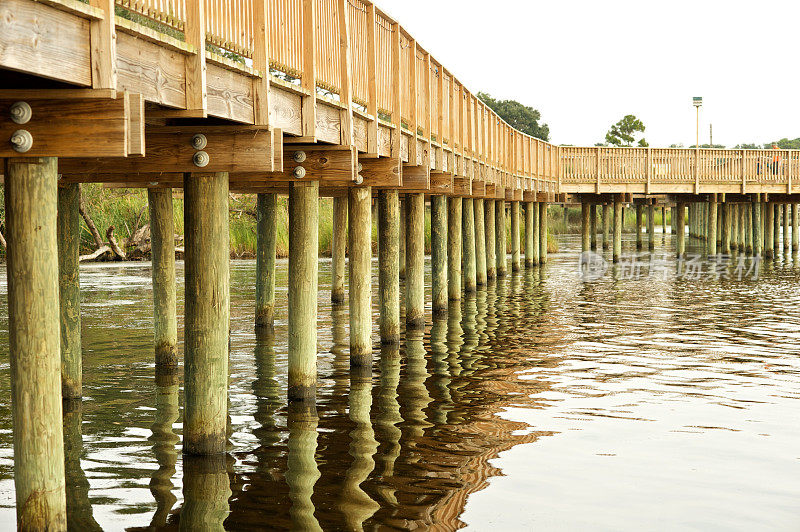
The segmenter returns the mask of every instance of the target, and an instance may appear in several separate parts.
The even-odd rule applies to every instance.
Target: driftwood
[[[107,229],[106,235],[109,245],[114,254],[121,260],[126,260],[126,255],[125,253],[118,244],[113,234],[114,226],[112,225]]]
[[[101,236],[98,230],[91,217],[86,209],[85,204],[83,197],[81,192],[79,195],[79,212],[83,218],[87,226],[95,241],[96,246],[99,248],[103,247],[105,245]]]
[[[102,256],[107,253],[111,253],[111,249],[108,245],[103,245],[97,249],[97,250],[90,254],[84,255],[79,256],[79,262],[99,260],[98,259]]]

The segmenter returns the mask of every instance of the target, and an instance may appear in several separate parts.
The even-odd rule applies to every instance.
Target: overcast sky
[[[800,2],[678,1],[574,1],[376,0],[377,5],[401,24],[417,41],[473,92],[484,91],[503,99],[514,99],[540,110],[555,143],[590,145],[603,140],[608,127],[628,113],[638,116],[646,124],[645,138],[654,146],[695,143],[695,111],[690,101],[694,95],[705,98],[701,114],[701,143],[708,143],[710,122],[713,126],[713,141],[730,147],[743,142],[763,143],[785,137],[800,138],[800,65],[795,57],[800,43]]]

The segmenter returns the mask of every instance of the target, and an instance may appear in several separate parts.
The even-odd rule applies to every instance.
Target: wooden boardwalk
[[[0,154],[5,192],[10,345],[18,524],[24,530],[65,530],[62,403],[81,399],[78,183],[89,182],[148,189],[153,253],[154,357],[158,374],[172,374],[182,357],[185,386],[183,448],[185,454],[218,455],[226,450],[229,313],[228,192],[258,194],[258,244],[255,327],[272,328],[275,292],[276,195],[290,195],[288,400],[313,410],[316,386],[319,196],[334,196],[332,299],[349,304],[351,366],[355,377],[371,375],[373,360],[371,261],[372,203],[376,201],[379,233],[379,337],[384,346],[400,343],[400,301],[403,297],[407,330],[425,327],[424,234],[426,202],[430,202],[432,309],[440,314],[466,293],[507,274],[509,250],[512,271],[547,263],[548,203],[581,202],[583,210],[584,251],[596,246],[597,206],[602,205],[604,245],[613,229],[613,260],[619,260],[624,205],[635,204],[639,228],[646,206],[651,246],[656,206],[671,208],[678,256],[684,253],[687,213],[690,235],[705,239],[710,254],[732,251],[769,255],[777,250],[778,219],[784,221],[784,249],[797,251],[800,155],[797,151],[563,147],[524,135],[502,120],[398,24],[370,2],[357,0],[0,0]],[[184,353],[178,353],[172,188],[184,189],[185,263]],[[349,268],[349,292],[345,299],[345,268]]]

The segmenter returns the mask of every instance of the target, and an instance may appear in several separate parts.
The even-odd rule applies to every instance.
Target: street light
[[[695,107],[697,112],[696,129],[696,148],[699,149],[699,111],[702,104],[702,97],[693,97],[692,102]]]

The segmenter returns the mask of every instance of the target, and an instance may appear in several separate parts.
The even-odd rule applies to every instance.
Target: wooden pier
[[[463,294],[520,269],[546,264],[549,203],[583,203],[584,252],[598,248],[598,208],[602,209],[602,247],[620,260],[624,205],[637,207],[637,235],[646,212],[649,249],[653,249],[656,208],[672,214],[678,256],[685,252],[684,231],[707,242],[708,253],[736,251],[775,256],[779,247],[797,253],[800,151],[560,147],[523,134],[504,122],[398,24],[369,1],[349,0],[0,0],[0,141],[7,219],[10,343],[18,524],[24,530],[64,530],[66,523],[61,399],[81,399],[81,362],[76,183],[91,182],[148,189],[153,245],[154,357],[159,375],[173,373],[178,364],[172,189],[184,189],[186,237],[185,384],[184,454],[212,455],[225,452],[229,299],[227,194],[258,194],[258,240],[255,327],[270,330],[274,316],[276,196],[289,195],[289,400],[310,403],[315,401],[318,197],[335,197],[332,298],[343,303],[345,266],[348,261],[351,362],[354,372],[371,371],[373,361],[371,261],[372,201],[378,201],[380,343],[392,346],[400,341],[400,303],[405,300],[407,330],[425,327],[424,226],[426,203],[431,205],[433,312],[440,315]],[[782,219],[785,240],[777,238]]]

